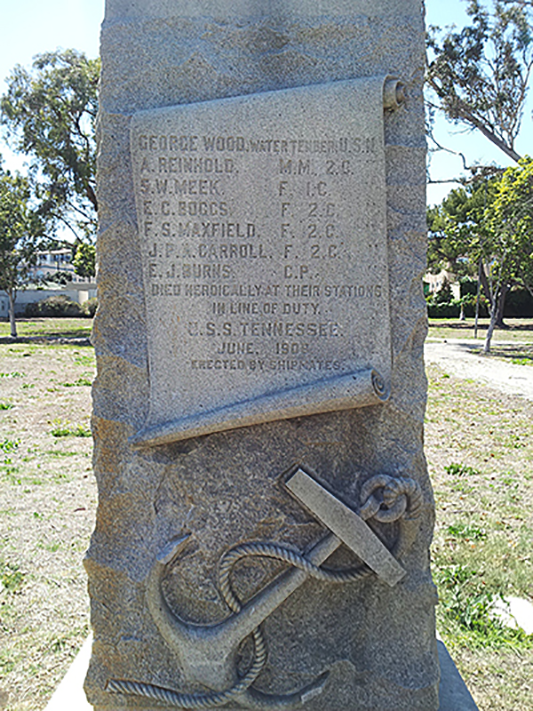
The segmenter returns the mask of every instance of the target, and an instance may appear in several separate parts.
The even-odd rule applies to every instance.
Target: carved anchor
[[[172,563],[183,550],[190,536],[172,541],[159,555],[149,577],[146,594],[149,610],[163,638],[178,655],[183,673],[188,681],[202,684],[210,690],[204,694],[186,694],[152,685],[123,680],[109,680],[107,687],[109,691],[147,697],[162,701],[169,705],[189,709],[214,708],[232,700],[245,708],[258,709],[272,708],[285,709],[297,708],[322,691],[328,676],[327,671],[305,688],[289,695],[267,695],[252,687],[267,661],[267,649],[260,626],[265,619],[311,576],[330,582],[349,582],[375,574],[392,587],[407,574],[397,560],[412,544],[416,535],[423,497],[415,480],[379,475],[366,482],[362,488],[361,499],[364,503],[357,514],[300,468],[286,482],[287,489],[331,531],[313,546],[304,556],[288,548],[274,544],[250,543],[233,547],[222,557],[219,568],[219,589],[233,614],[218,624],[207,626],[192,624],[181,620],[170,608],[162,592],[161,583],[167,566]],[[280,575],[248,602],[242,604],[233,591],[230,580],[232,570],[237,561],[248,556],[272,557],[290,564],[293,568]],[[364,562],[362,566],[349,570],[332,570],[320,566],[344,543]],[[365,521],[372,519],[383,523],[400,522],[400,531],[397,542],[391,553]],[[243,641],[250,635],[254,641],[254,661],[242,679],[237,676],[237,656]]]

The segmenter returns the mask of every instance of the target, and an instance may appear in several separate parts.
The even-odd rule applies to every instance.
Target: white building
[[[83,282],[85,279],[74,273],[74,268],[72,264],[72,251],[68,248],[61,248],[61,249],[38,252],[36,265],[30,269],[30,279],[39,280],[48,278],[59,272],[67,272],[72,278],[72,282]]]
[[[432,274],[428,272],[424,275],[423,280],[427,287],[427,293],[434,294],[440,291],[446,283],[450,286],[454,298],[459,299],[460,297],[460,284],[457,280],[457,278],[453,273],[443,270],[437,274]]]

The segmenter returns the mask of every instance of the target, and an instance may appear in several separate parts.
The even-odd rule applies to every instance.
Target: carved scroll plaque
[[[379,403],[387,397],[391,369],[384,146],[384,78],[369,78],[138,112],[131,123],[131,150],[145,289],[150,379],[150,413],[143,430],[133,438],[137,443],[155,444],[260,422]]]

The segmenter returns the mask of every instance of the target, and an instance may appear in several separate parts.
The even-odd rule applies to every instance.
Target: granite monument
[[[428,551],[433,525],[433,501],[423,453],[423,419],[426,391],[422,355],[426,324],[420,277],[425,265],[425,150],[423,105],[424,25],[421,0],[203,0],[108,0],[102,35],[102,72],[99,130],[99,308],[93,333],[99,368],[94,390],[95,469],[99,488],[98,517],[87,559],[95,644],[85,688],[95,709],[206,708],[330,711],[438,709],[438,667],[434,623],[435,589],[430,577]]]

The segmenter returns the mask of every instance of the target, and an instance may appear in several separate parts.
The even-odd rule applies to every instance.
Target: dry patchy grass
[[[491,348],[491,356],[508,363],[520,365],[526,365],[533,366],[533,345],[525,344],[501,345],[495,344],[497,345]],[[481,347],[478,352],[481,353]]]
[[[44,708],[52,692],[88,633],[88,602],[82,560],[94,522],[96,503],[95,485],[91,472],[91,439],[87,437],[90,418],[90,384],[94,375],[94,355],[92,349],[67,346],[1,345],[0,350],[0,698],[8,698],[6,708],[12,711],[27,711]]]
[[[466,318],[463,322],[458,319],[429,319],[428,339],[474,339],[475,318]],[[495,330],[492,341],[493,344],[509,342],[533,343],[533,319],[504,319],[508,328]],[[489,322],[488,318],[479,319],[477,335],[478,339],[485,339]]]
[[[88,631],[88,603],[85,577],[81,563],[94,523],[96,488],[90,469],[91,440],[87,436],[90,412],[90,384],[94,371],[94,355],[89,347],[0,344],[0,707],[9,692],[8,711],[33,711],[43,709]],[[436,495],[437,523],[433,553],[434,573],[440,585],[442,603],[438,613],[440,631],[471,689],[481,711],[519,711],[533,709],[533,642],[486,624],[485,608],[492,595],[505,594],[531,595],[533,588],[533,484],[533,403],[500,394],[472,382],[457,380],[431,365],[425,446]]]
[[[441,634],[482,711],[525,711],[533,708],[533,638],[500,627],[491,620],[490,607],[493,600],[502,595],[532,596],[533,589],[533,403],[515,396],[507,396],[470,381],[454,379],[436,366],[428,368],[429,382],[429,398],[426,422],[426,453],[435,492],[437,520],[433,550],[433,572],[439,587],[441,601],[438,611],[438,624]]]

